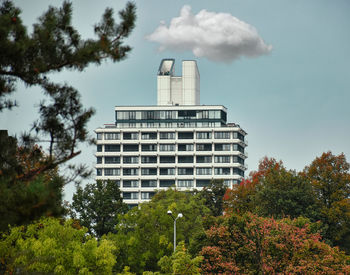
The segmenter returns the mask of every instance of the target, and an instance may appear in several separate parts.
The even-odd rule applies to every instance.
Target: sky
[[[176,74],[181,75],[181,60],[196,60],[200,72],[201,104],[224,105],[228,110],[228,121],[238,123],[248,134],[248,168],[246,175],[253,170],[257,170],[259,160],[266,156],[282,160],[287,168],[300,171],[324,152],[330,151],[334,154],[344,153],[349,163],[350,157],[350,15],[350,0],[326,0],[220,0],[185,1],[150,0],[136,1],[137,11],[136,27],[125,43],[134,48],[126,60],[117,63],[104,62],[99,66],[90,66],[82,72],[64,71],[52,77],[58,82],[66,82],[80,91],[84,106],[93,107],[97,112],[88,125],[91,135],[96,128],[114,122],[114,105],[156,105],[156,74],[162,58],[175,58]],[[25,129],[29,129],[33,121],[38,118],[37,105],[42,97],[40,89],[26,87],[20,83],[15,97],[20,105],[17,109],[0,114],[0,128],[9,130],[10,135],[19,134]],[[75,0],[73,4],[73,24],[84,38],[94,37],[93,26],[99,21],[106,7],[112,7],[116,13],[125,6],[126,1],[106,0]],[[18,0],[14,3],[21,8],[23,20],[31,33],[31,26],[49,5],[60,6],[63,1],[53,0]],[[95,164],[94,147],[83,146],[81,155],[73,161],[85,163],[93,168]],[[66,189],[66,199],[70,199],[75,188],[69,185]]]

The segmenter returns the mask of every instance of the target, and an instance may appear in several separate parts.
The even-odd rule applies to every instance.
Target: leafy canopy
[[[106,240],[98,241],[87,234],[87,229],[74,224],[73,220],[62,221],[52,218],[46,218],[27,226],[15,227],[7,234],[3,235],[0,241],[0,258],[4,268],[9,274],[15,273],[38,273],[45,274],[49,273],[62,274],[110,274],[115,263],[115,258],[113,254],[116,248],[110,241]]]
[[[226,215],[220,219],[207,233],[209,245],[202,248],[201,254],[204,258],[201,268],[203,273],[208,274],[341,274],[346,274],[350,272],[350,258],[337,248],[333,248],[321,241],[321,236],[314,231],[318,228],[318,224],[310,224],[309,220],[304,218],[300,218],[292,220],[288,218],[277,220],[270,218],[265,218],[249,213],[247,213],[241,216],[236,214]]]
[[[203,217],[210,215],[210,210],[204,205],[204,201],[188,192],[181,192],[171,189],[165,191],[160,191],[154,196],[150,202],[141,204],[131,210],[121,217],[116,234],[108,234],[106,238],[112,240],[119,248],[116,255],[117,259],[116,271],[121,272],[125,266],[129,266],[132,272],[141,273],[146,270],[155,272],[159,270],[158,261],[164,256],[169,256],[173,251],[173,219],[166,213],[170,209],[175,217],[180,211],[184,216],[177,220],[177,243],[183,240],[188,248],[195,244],[195,235],[204,232],[203,223]]]
[[[119,219],[117,215],[126,213],[128,209],[127,205],[122,200],[119,188],[115,182],[111,181],[97,181],[97,183],[87,184],[84,188],[78,187],[76,192],[73,196],[73,201],[71,207],[71,214],[72,218],[79,219],[80,224],[88,228],[90,233],[95,235],[100,238],[101,236],[110,232],[115,233]]]

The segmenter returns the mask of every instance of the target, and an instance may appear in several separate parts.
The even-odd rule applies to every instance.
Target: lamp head
[[[168,210],[167,213],[168,215],[172,215],[172,211],[170,210]]]
[[[180,212],[178,215],[178,218],[182,218],[183,216],[182,212],[181,214]]]

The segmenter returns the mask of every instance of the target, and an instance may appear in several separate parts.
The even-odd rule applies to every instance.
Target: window
[[[175,185],[175,180],[160,180],[160,187],[170,187]]]
[[[145,200],[147,199],[151,199],[155,194],[155,192],[141,192],[141,199]]]
[[[119,140],[120,138],[120,133],[106,133],[104,134],[105,140]]]
[[[141,163],[157,163],[157,157],[155,156],[142,156],[141,159]]]
[[[244,141],[244,137],[241,133],[237,132],[233,132],[233,138],[235,139],[239,139],[243,141]]]
[[[157,133],[155,132],[142,132],[141,134],[141,138],[142,140],[146,140],[157,139]]]
[[[123,163],[126,164],[137,164],[138,162],[138,156],[124,156],[123,159]]]
[[[138,180],[124,180],[123,183],[123,187],[126,188],[135,188],[139,187],[139,183]]]
[[[181,118],[179,117],[184,118],[192,118],[190,117],[195,118],[196,116],[196,110],[179,110],[178,113],[178,117]]]
[[[145,115],[146,115],[146,119],[151,120],[153,120],[155,117],[155,112],[157,111],[144,111]]]
[[[106,156],[104,160],[105,162],[105,164],[119,164],[120,162],[120,157],[112,156]]]
[[[239,175],[243,177],[244,177],[244,171],[238,168],[233,168],[233,174],[235,175]]]
[[[210,185],[210,180],[196,180],[196,187],[206,187]]]
[[[175,151],[175,145],[173,144],[159,144],[159,150],[162,151]]]
[[[196,135],[197,139],[211,139],[212,133],[210,132],[197,132]]]
[[[199,163],[211,163],[212,161],[212,157],[210,156],[197,156],[196,158],[196,162]]]
[[[160,132],[160,139],[175,139],[175,132]]]
[[[178,144],[178,151],[193,151],[193,144]]]
[[[123,199],[126,200],[135,200],[139,198],[139,193],[137,192],[123,192]]]
[[[178,187],[191,187],[195,186],[193,184],[193,180],[178,180]]]
[[[157,151],[157,144],[142,144],[142,151]]]
[[[178,139],[193,139],[193,132],[178,132]]]
[[[212,168],[197,168],[196,173],[198,175],[211,175],[212,173]]]
[[[109,145],[105,145],[105,152],[120,152],[120,145],[108,144]]]
[[[102,176],[102,170],[103,169],[99,168],[97,169],[96,170],[96,175],[98,176]]]
[[[157,181],[155,180],[142,180],[141,183],[141,187],[144,188],[153,187],[157,187]]]
[[[103,134],[101,133],[97,133],[97,140],[102,140]]]
[[[241,157],[237,156],[233,156],[233,162],[235,163],[239,163],[243,165],[244,165],[244,161]]]
[[[215,139],[230,139],[230,132],[214,132],[214,135]]]
[[[175,175],[175,168],[160,168],[160,175]]]
[[[127,132],[123,133],[123,139],[126,140],[137,140],[138,138],[138,133],[136,132]]]
[[[210,110],[209,113],[209,117],[210,119],[214,119],[217,118],[215,119],[220,119],[220,110]]]
[[[244,149],[241,145],[237,144],[233,144],[233,151],[238,151],[242,153],[244,153]]]
[[[230,163],[230,156],[214,156],[214,162],[217,163]]]
[[[123,168],[123,174],[124,176],[137,175],[139,174],[139,172],[138,168]]]
[[[221,119],[226,122],[227,120],[227,116],[226,112],[225,112],[221,110]]]
[[[215,175],[230,175],[230,168],[214,168],[214,171]]]
[[[199,151],[212,151],[212,144],[196,144],[196,150]]]
[[[231,180],[229,179],[225,179],[224,182],[223,182],[226,187],[231,187]]]
[[[97,164],[101,164],[102,162],[102,157],[97,157],[96,162],[97,160]]]
[[[193,168],[178,168],[178,175],[193,175]]]
[[[97,145],[97,152],[102,152],[102,145]]]
[[[105,168],[104,171],[104,175],[107,176],[119,176],[120,174],[120,169],[118,168]]]
[[[139,150],[139,145],[137,144],[124,144],[123,147],[123,151],[126,152],[138,152]]]
[[[198,111],[197,117],[201,119],[208,119],[209,117],[209,112],[208,110],[204,110],[202,111]]]
[[[231,146],[229,145],[231,144],[215,144],[215,151],[230,151]]]
[[[141,175],[157,175],[157,168],[142,168],[141,171]]]
[[[193,156],[178,156],[178,163],[193,163]]]
[[[134,111],[117,111],[116,114],[116,118],[119,120],[135,120],[136,118],[136,113],[138,112]]]
[[[175,156],[160,156],[160,163],[175,163]]]

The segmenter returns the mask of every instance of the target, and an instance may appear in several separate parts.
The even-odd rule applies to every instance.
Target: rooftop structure
[[[157,79],[157,85],[158,105],[200,105],[200,78],[197,66],[196,61],[191,60],[187,61],[182,61],[182,76],[174,76],[175,66],[175,59],[162,59],[158,72]]]

